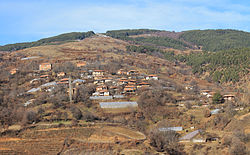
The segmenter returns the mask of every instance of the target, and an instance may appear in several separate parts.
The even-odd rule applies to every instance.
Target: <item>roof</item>
[[[147,75],[150,77],[158,77],[156,75],[150,74],[152,75]]]
[[[167,127],[165,128],[159,128],[159,131],[172,131],[170,130],[175,131],[182,131],[184,129],[181,127]]]
[[[150,84],[145,82],[141,82],[141,83],[138,84],[140,85],[150,85]]]
[[[94,70],[94,72],[104,72],[104,70]]]
[[[46,83],[40,86],[40,87],[44,87],[53,86],[57,84],[54,80],[53,82]]]
[[[191,132],[180,138],[180,140],[189,140],[193,138],[203,130],[198,129],[200,130],[196,130],[192,132]]]
[[[59,81],[68,81],[70,79],[68,78],[64,78]]]
[[[137,107],[138,106],[137,102],[100,102],[99,104],[101,108],[118,108],[133,107]]]
[[[124,98],[124,95],[115,95],[112,97],[117,98]]]
[[[36,92],[40,90],[40,88],[33,88],[28,91],[26,92],[31,93]]]
[[[212,114],[218,114],[221,109],[215,109],[210,112]]]
[[[72,82],[74,83],[80,82],[84,83],[86,81],[81,79],[77,79]]]
[[[109,100],[114,98],[111,96],[90,96],[90,99],[93,100]]]
[[[125,88],[135,88],[137,86],[133,85],[129,85],[125,86]]]
[[[223,95],[223,97],[235,97],[235,95],[229,94],[227,95]]]
[[[46,63],[42,63],[39,65],[50,65],[52,64],[47,62]]]
[[[48,77],[50,75],[41,75],[40,77],[42,78],[43,77]]]
[[[40,58],[37,56],[33,56],[29,57],[21,58],[21,60],[27,60],[31,59]]]

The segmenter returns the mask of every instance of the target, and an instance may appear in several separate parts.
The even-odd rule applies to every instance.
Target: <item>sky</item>
[[[10,44],[11,43],[35,41],[47,37],[69,32],[80,32],[93,31],[99,33],[106,32],[107,30],[130,29],[134,29],[145,28],[172,31],[181,31],[197,29],[235,29],[250,32],[250,0],[87,0],[4,0],[0,0],[0,45]]]

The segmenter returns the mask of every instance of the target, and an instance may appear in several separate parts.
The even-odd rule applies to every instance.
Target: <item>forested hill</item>
[[[250,47],[250,33],[248,32],[233,30],[192,30],[190,31],[184,31],[179,37],[179,38],[192,43],[198,46],[202,46],[202,49],[206,51],[218,51],[228,49],[239,48],[246,47]]]
[[[92,31],[88,31],[90,32],[75,32],[67,33],[52,37],[41,39],[37,41],[33,42],[20,43],[4,45],[5,46],[0,46],[0,51],[13,51],[28,48],[43,45],[56,44],[60,44],[68,42],[77,40],[81,40],[88,37],[95,35],[96,34]]]
[[[208,72],[210,76],[211,79],[215,82],[221,83],[228,82],[237,82],[242,78],[240,77],[248,76],[250,68],[250,48],[242,48],[238,49],[234,49],[226,50],[215,52],[210,52],[194,53],[187,55],[179,55],[175,57],[182,62],[186,62],[186,64],[191,66],[193,71],[193,73],[202,74]]]
[[[134,44],[141,45],[170,48],[182,50],[193,49],[197,49],[197,47],[202,47],[202,50],[207,51],[217,51],[231,49],[239,48],[250,47],[250,33],[248,32],[233,30],[194,30],[179,32],[159,30],[145,29],[126,29],[122,30],[115,30],[107,31],[105,34],[111,37],[118,39],[124,40]],[[71,41],[80,40],[95,35],[93,31],[87,32],[75,32],[62,34],[57,36],[43,39],[33,42],[22,43],[10,44],[4,46],[0,46],[0,51],[13,51],[36,46],[52,44],[60,44]]]
[[[134,29],[130,30],[122,30],[106,31],[106,35],[119,39],[130,41],[136,44],[140,44],[157,46],[161,46],[169,48],[180,49],[180,50],[191,49],[195,46],[201,46],[203,51],[217,51],[229,49],[239,48],[250,47],[250,33],[248,32],[233,30],[194,30],[179,32],[162,31],[158,30],[139,29],[137,30]],[[135,35],[141,35],[143,34],[150,34],[148,35],[135,37]]]

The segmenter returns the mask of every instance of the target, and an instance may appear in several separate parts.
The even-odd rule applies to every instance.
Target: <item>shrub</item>
[[[74,106],[70,108],[70,110],[73,116],[76,120],[78,120],[82,118],[82,113],[79,108],[78,108]]]

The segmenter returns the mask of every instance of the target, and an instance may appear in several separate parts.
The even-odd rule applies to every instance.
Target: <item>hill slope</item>
[[[233,30],[193,30],[191,31],[186,31],[182,33],[179,37],[179,39],[183,39],[186,41],[190,42],[199,46],[202,46],[202,49],[206,51],[217,51],[222,50],[235,48],[250,47],[250,33],[248,32]]]
[[[37,41],[33,42],[22,43],[10,44],[2,46],[0,46],[0,51],[12,51],[19,50],[27,48],[39,46],[43,45],[56,44],[61,44],[67,42],[78,40],[82,40],[83,39],[94,35],[95,33],[92,31],[88,31],[90,32],[77,32],[67,33],[52,37],[41,39]]]

